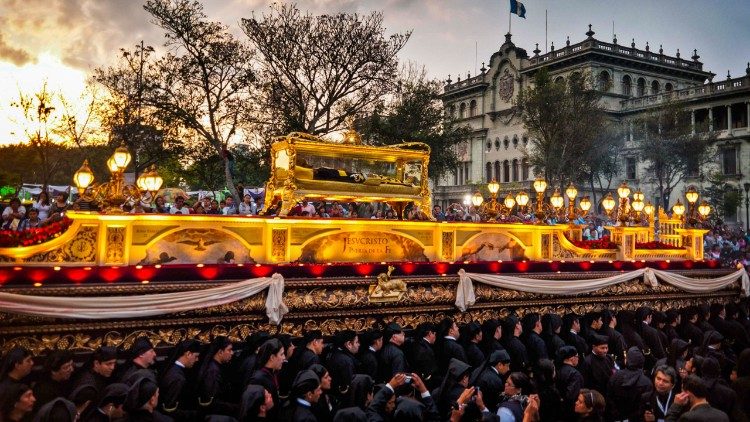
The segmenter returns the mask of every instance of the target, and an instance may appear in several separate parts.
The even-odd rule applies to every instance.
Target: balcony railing
[[[742,77],[711,83],[704,85],[640,97],[621,100],[621,110],[634,110],[652,106],[652,105],[672,100],[680,101],[710,96],[716,93],[721,93],[731,91],[746,90],[750,90],[750,74]]]

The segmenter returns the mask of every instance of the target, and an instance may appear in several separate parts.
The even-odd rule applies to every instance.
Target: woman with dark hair
[[[4,388],[5,385],[11,383],[22,383],[31,374],[34,364],[32,353],[27,349],[23,347],[15,347],[7,353],[2,362],[2,367],[0,367],[0,389]]]
[[[561,413],[562,399],[555,383],[556,372],[554,362],[548,359],[541,359],[538,364],[534,369],[533,375],[540,401],[540,409],[539,407],[540,420],[547,421],[559,420]]]
[[[556,356],[557,352],[560,348],[565,346],[565,343],[560,336],[563,321],[561,317],[554,313],[548,313],[542,316],[542,321],[543,331],[541,336],[545,343],[547,350],[549,356]]]
[[[606,404],[604,397],[597,390],[581,389],[577,400],[575,404],[575,413],[577,414],[579,422],[602,422],[604,419],[604,415]]]
[[[690,344],[683,340],[675,337],[671,342],[668,348],[667,358],[659,359],[656,363],[655,368],[662,365],[666,365],[671,367],[678,371],[685,366],[685,362],[688,356]],[[679,382],[676,386],[679,387]]]
[[[250,384],[246,388],[242,395],[240,405],[239,422],[261,421],[266,420],[274,420],[269,416],[269,412],[274,406],[274,402],[271,393],[263,387],[259,385]]]
[[[463,391],[468,387],[471,370],[471,366],[460,360],[452,358],[449,364],[448,370],[441,385],[432,394],[438,407],[439,414],[443,420],[449,418],[451,410],[451,406],[460,396]]]
[[[55,201],[51,205],[49,212],[49,217],[50,221],[56,221],[62,217],[62,213],[66,211],[68,207],[67,201],[69,196],[67,192],[60,192],[55,197]]]
[[[476,368],[482,365],[485,360],[485,356],[479,347],[479,343],[482,341],[483,333],[479,324],[473,321],[463,327],[463,333],[460,335],[463,342],[463,345],[467,359],[466,363],[470,364],[472,367]]]
[[[253,384],[261,386],[271,394],[275,409],[272,411],[273,417],[280,408],[279,389],[279,375],[285,360],[285,350],[282,343],[277,339],[270,339],[263,343],[258,349],[256,364],[256,369],[248,381],[248,384]]]
[[[72,352],[58,350],[50,353],[47,357],[45,362],[43,375],[41,380],[35,384],[33,388],[35,397],[37,398],[35,410],[37,410],[47,403],[58,397],[65,397],[70,388],[69,381],[74,370],[73,357]]]
[[[333,397],[329,395],[332,383],[332,379],[328,371],[323,365],[317,364],[312,364],[309,369],[315,373],[320,381],[320,386],[322,393],[317,402],[312,405],[312,411],[319,422],[330,422],[333,420],[333,416],[339,408]]]
[[[0,421],[7,422],[15,422],[22,421],[33,409],[36,401],[32,389],[28,385],[20,383],[11,383],[0,386]]]
[[[523,421],[525,408],[528,402],[528,397],[532,390],[532,385],[530,380],[527,375],[521,372],[512,372],[506,381],[501,403],[497,413],[500,418],[501,422],[519,422]]]
[[[36,203],[34,204],[34,208],[38,209],[38,215],[39,219],[43,222],[49,218],[50,214],[51,205],[49,195],[46,190],[45,186],[40,193]]]

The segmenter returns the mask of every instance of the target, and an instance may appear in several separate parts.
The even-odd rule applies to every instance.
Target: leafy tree
[[[279,135],[296,130],[317,135],[343,128],[350,118],[372,111],[384,95],[393,91],[398,71],[397,54],[409,39],[410,32],[385,37],[382,13],[373,13],[364,16],[344,13],[315,16],[303,13],[294,5],[274,5],[269,13],[243,20],[241,26],[259,55],[258,60],[262,73],[266,79],[262,81],[263,103],[268,114],[262,118],[271,126],[270,132]]]
[[[675,187],[689,176],[698,174],[699,169],[713,162],[715,133],[705,132],[698,127],[694,132],[691,124],[690,111],[684,104],[673,101],[668,101],[660,106],[653,109],[634,120],[635,132],[635,148],[641,158],[646,164],[646,174],[657,186],[663,208],[668,209],[671,194]]]
[[[706,183],[701,190],[704,198],[711,206],[712,212],[709,217],[712,221],[725,220],[727,216],[732,216],[736,214],[739,207],[741,206],[744,196],[742,189],[731,183],[726,183],[731,179],[716,171],[712,171],[707,174]]]
[[[601,93],[592,89],[589,77],[574,72],[565,83],[554,82],[547,69],[543,68],[535,74],[533,86],[521,90],[515,101],[515,105],[520,110],[523,123],[531,138],[529,147],[526,153],[527,157],[537,173],[542,172],[549,184],[563,188],[569,181],[590,180],[601,172],[591,163],[598,163],[609,148],[598,146],[597,142],[606,138],[600,137],[610,123],[600,103]]]
[[[431,147],[430,161],[428,171],[433,180],[438,180],[446,173],[454,171],[458,165],[456,146],[468,137],[470,130],[467,126],[459,126],[445,115],[441,100],[442,88],[440,81],[428,79],[424,69],[419,70],[412,65],[403,71],[398,83],[398,92],[387,102],[382,102],[376,107],[374,112],[357,120],[357,126],[368,143],[375,145],[388,145],[412,141],[424,142]]]
[[[165,31],[165,47],[169,50],[157,59],[146,53],[145,47],[124,53],[130,56],[144,56],[145,63],[129,60],[117,67],[98,70],[96,79],[111,91],[148,109],[150,113],[162,114],[162,121],[172,125],[166,132],[199,139],[207,148],[202,151],[204,158],[207,152],[221,159],[226,186],[235,197],[237,192],[231,169],[229,143],[237,140],[244,124],[252,119],[251,108],[255,75],[252,68],[253,52],[229,33],[226,26],[220,23],[208,21],[200,2],[187,0],[148,0],[143,8],[153,17],[153,23]],[[166,129],[159,127],[143,135],[147,137],[159,136]],[[136,118],[134,131],[144,130]],[[132,130],[125,125],[124,131]]]

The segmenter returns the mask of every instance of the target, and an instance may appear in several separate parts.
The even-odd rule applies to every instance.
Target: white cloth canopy
[[[90,319],[108,319],[144,317],[182,312],[231,303],[254,295],[267,288],[266,311],[271,323],[278,325],[288,309],[282,300],[284,288],[284,277],[276,273],[269,277],[261,277],[201,290],[143,295],[90,297],[62,297],[22,295],[0,292],[0,311],[59,318]]]
[[[544,294],[573,295],[591,292],[643,276],[645,281],[653,287],[659,286],[657,279],[686,291],[694,293],[701,293],[719,290],[741,279],[742,293],[746,296],[750,295],[750,278],[744,268],[722,277],[707,279],[696,279],[665,271],[648,268],[644,268],[629,272],[621,273],[610,277],[590,279],[570,280],[558,280],[536,279],[498,274],[491,274],[469,273],[462,269],[458,271],[459,277],[459,283],[457,288],[455,305],[464,313],[476,300],[472,281],[476,281],[505,289]]]

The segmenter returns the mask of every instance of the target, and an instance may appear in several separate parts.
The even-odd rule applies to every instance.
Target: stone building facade
[[[623,180],[641,189],[649,200],[657,204],[658,192],[632,148],[634,132],[630,120],[671,98],[686,102],[691,111],[694,124],[706,123],[716,133],[717,145],[716,169],[726,176],[738,190],[750,181],[750,154],[750,62],[740,77],[715,78],[715,74],[704,69],[695,50],[690,58],[683,58],[678,50],[675,55],[666,55],[660,45],[654,52],[647,43],[644,49],[638,49],[633,41],[628,45],[619,44],[616,38],[609,42],[598,41],[590,26],[584,40],[575,44],[569,41],[561,48],[550,47],[550,52],[542,55],[537,45],[531,54],[514,44],[510,34],[506,34],[504,44],[491,56],[488,67],[483,64],[480,74],[453,81],[449,78],[444,88],[443,100],[446,114],[455,117],[458,123],[472,127],[471,137],[457,148],[460,164],[454,173],[446,176],[433,188],[433,203],[445,207],[454,202],[462,203],[480,185],[495,179],[501,184],[501,193],[523,189],[530,191],[535,176],[523,155],[529,139],[513,101],[519,91],[530,84],[536,71],[543,67],[548,69],[553,79],[565,78],[576,71],[592,76],[597,88],[603,91],[603,105],[612,118],[628,128],[626,147],[621,154],[621,177],[613,182],[614,188]],[[700,188],[705,178],[698,174],[694,180],[687,180],[672,193],[672,202],[682,195],[688,183]]]

